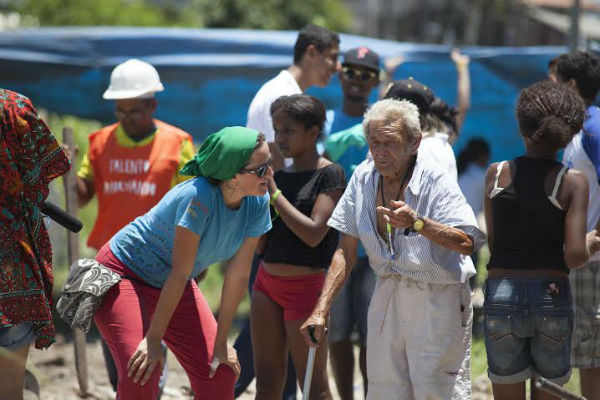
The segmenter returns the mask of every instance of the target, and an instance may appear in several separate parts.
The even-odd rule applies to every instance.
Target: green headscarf
[[[184,165],[180,172],[183,175],[202,176],[222,180],[228,180],[234,177],[236,173],[246,165],[256,147],[258,132],[248,128],[237,126],[232,127],[226,127],[217,132],[210,135],[204,142],[196,155]]]

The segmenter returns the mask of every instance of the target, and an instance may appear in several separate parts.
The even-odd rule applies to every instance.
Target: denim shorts
[[[343,286],[332,303],[330,314],[330,324],[328,337],[329,343],[334,343],[350,339],[354,329],[358,332],[360,346],[366,346],[367,336],[367,318],[369,306],[375,285],[376,279],[375,273],[370,266],[367,257],[360,257],[358,260],[347,281]]]
[[[5,328],[0,328],[0,346],[9,350],[14,350],[29,344],[35,341],[36,337],[33,324],[25,322]]]
[[[571,340],[573,321],[572,301],[568,277],[548,278],[489,278],[484,285],[484,328],[485,342],[488,361],[488,374],[491,381],[498,384],[510,384],[522,382],[535,375],[541,376],[559,384],[564,384],[569,380],[571,368],[570,364]]]

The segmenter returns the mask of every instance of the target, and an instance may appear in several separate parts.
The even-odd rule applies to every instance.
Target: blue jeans
[[[237,398],[243,393],[253,380],[255,375],[253,360],[253,351],[250,330],[250,321],[248,316],[245,321],[243,327],[234,344],[241,367],[241,373],[235,384],[234,391],[234,397]],[[297,388],[296,385],[296,374],[291,357],[288,357],[287,375],[283,393],[282,400],[295,400]],[[249,294],[252,295],[252,289],[258,270],[258,266],[261,258],[255,254],[252,265],[251,274],[249,280]]]
[[[488,363],[488,374],[492,383],[511,384],[523,382],[535,374],[553,381],[558,384],[564,384],[569,380],[571,368],[570,363],[571,338],[573,323],[573,313],[571,305],[571,295],[568,277],[550,277],[546,278],[489,278],[484,284],[484,332]]]
[[[0,328],[0,347],[10,350],[14,350],[30,344],[35,341],[36,337],[32,323],[24,322],[5,328]]]

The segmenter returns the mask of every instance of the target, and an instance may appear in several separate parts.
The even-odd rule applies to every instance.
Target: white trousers
[[[470,363],[472,308],[469,284],[429,284],[396,275],[388,277],[379,277],[370,305],[368,317],[367,366],[369,384],[367,400],[466,400],[471,398]]]

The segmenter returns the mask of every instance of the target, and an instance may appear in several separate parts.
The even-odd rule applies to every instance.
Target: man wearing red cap
[[[330,358],[338,392],[343,400],[353,399],[353,382],[354,360],[351,337],[353,331],[357,330],[360,347],[359,363],[364,385],[364,391],[367,391],[366,350],[368,309],[375,283],[375,276],[364,250],[360,245],[356,265],[346,283],[335,298],[330,316],[330,329],[328,338],[330,346]],[[342,107],[327,111],[327,121],[324,131],[328,138],[327,147],[329,157],[344,168],[347,180],[351,177],[355,167],[365,160],[368,150],[366,141],[351,144],[346,135],[348,128],[362,124],[363,116],[369,104],[369,96],[379,83],[380,61],[378,54],[366,47],[358,47],[345,52],[340,81],[344,97]],[[361,128],[361,138],[365,138]],[[332,146],[338,146],[334,152]],[[345,147],[342,151],[339,146]]]

